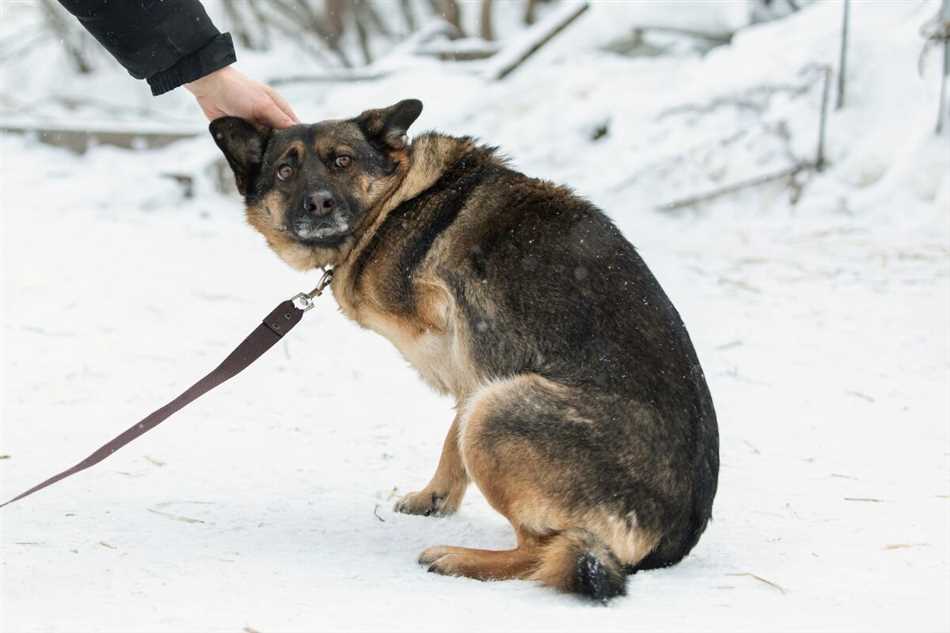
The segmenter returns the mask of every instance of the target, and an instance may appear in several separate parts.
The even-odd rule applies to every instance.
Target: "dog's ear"
[[[259,171],[272,130],[268,128],[257,126],[241,118],[228,116],[216,119],[210,123],[209,129],[216,143],[223,153],[234,173],[238,191],[245,197]]]
[[[386,108],[368,110],[359,115],[355,120],[368,139],[378,141],[392,149],[399,150],[404,149],[408,141],[406,133],[411,124],[418,118],[423,108],[422,102],[417,99],[406,99]]]

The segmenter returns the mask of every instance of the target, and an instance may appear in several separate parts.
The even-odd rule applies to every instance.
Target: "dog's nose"
[[[304,207],[307,212],[319,216],[324,215],[332,211],[336,204],[333,194],[325,189],[317,192],[307,195],[304,201]]]

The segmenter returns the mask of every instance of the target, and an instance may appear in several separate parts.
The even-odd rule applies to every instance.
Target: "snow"
[[[852,38],[846,107],[828,120],[828,171],[807,179],[795,206],[781,183],[744,191],[677,214],[656,212],[658,205],[813,157],[821,86],[808,65],[836,60],[840,3],[819,3],[784,20],[751,27],[711,54],[624,59],[595,47],[635,25],[617,4],[598,4],[505,82],[493,83],[427,59],[377,81],[289,86],[283,90],[305,120],[344,116],[411,96],[427,105],[417,127],[476,135],[503,148],[520,170],[569,184],[607,210],[643,255],[680,310],[703,363],[720,419],[722,470],[713,521],[692,555],[674,568],[637,574],[628,581],[628,596],[601,608],[526,582],[487,583],[428,574],[413,561],[423,548],[439,544],[506,548],[514,542],[507,523],[472,488],[457,516],[437,519],[394,514],[397,494],[419,489],[433,472],[454,404],[428,390],[387,341],[350,323],[325,296],[289,337],[251,368],[97,467],[0,511],[0,622],[4,631],[477,630],[566,631],[950,630],[950,141],[935,136],[938,59],[932,55],[918,75],[919,26],[937,11],[938,2],[852,2]],[[217,151],[206,137],[138,153],[100,146],[81,157],[10,135],[0,140],[3,338],[0,497],[8,498],[83,457],[215,366],[278,302],[314,286],[318,277],[289,271],[243,221],[238,199],[217,193],[200,169],[193,200],[162,173],[210,160]],[[78,91],[93,84],[24,63],[0,66],[2,92],[25,83],[19,97],[38,100],[51,85]],[[179,94],[160,100],[170,120],[194,126],[197,111]],[[105,69],[104,97],[120,102],[141,87]],[[742,25],[734,5],[702,15],[704,25]],[[261,77],[267,60],[250,56],[245,68]],[[796,86],[761,96],[760,86]],[[609,133],[593,142],[590,132],[603,124]],[[775,133],[783,124],[790,151]],[[756,108],[735,104],[752,94]]]

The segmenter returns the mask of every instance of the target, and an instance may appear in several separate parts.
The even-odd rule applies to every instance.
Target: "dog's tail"
[[[542,546],[539,563],[529,578],[564,591],[581,594],[604,603],[612,598],[626,593],[626,573],[623,565],[604,542],[587,530],[574,528],[562,531],[553,536]]]

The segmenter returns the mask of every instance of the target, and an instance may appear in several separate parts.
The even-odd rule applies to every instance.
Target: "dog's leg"
[[[403,513],[430,516],[442,516],[452,514],[458,509],[468,485],[468,477],[462,460],[458,442],[459,434],[459,415],[457,415],[450,428],[444,443],[443,450],[435,473],[428,485],[418,492],[410,492],[396,503],[394,510]]]
[[[539,564],[541,551],[538,540],[525,532],[520,532],[517,547],[511,550],[498,551],[446,546],[431,547],[422,552],[419,558],[419,563],[428,566],[429,571],[445,575],[462,576],[483,580],[502,580],[528,577],[532,571]]]
[[[419,558],[435,572],[481,579],[529,578],[565,591],[579,593],[604,601],[625,591],[624,564],[635,564],[655,543],[636,526],[611,513],[613,489],[607,489],[603,500],[597,496],[602,479],[595,433],[597,421],[582,416],[577,407],[585,395],[536,375],[523,375],[493,382],[476,392],[465,407],[461,423],[459,447],[468,473],[490,505],[510,521],[518,537],[518,548],[507,551],[491,551],[443,546],[426,549]],[[619,491],[626,481],[625,474],[618,479]],[[579,496],[577,490],[591,491]]]

